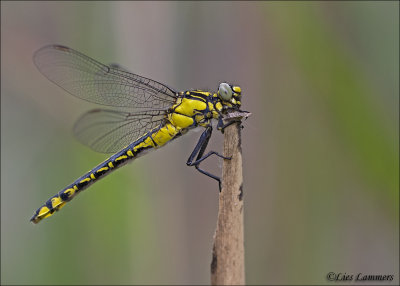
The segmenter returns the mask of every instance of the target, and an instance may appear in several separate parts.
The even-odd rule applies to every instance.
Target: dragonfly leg
[[[221,131],[221,133],[224,133],[224,129],[229,126],[235,123],[236,123],[238,122],[233,120],[228,122],[229,123],[224,124],[223,121],[222,117],[219,117],[217,127],[217,129]]]
[[[210,152],[203,156],[207,146],[212,133],[212,128],[210,124],[202,134],[200,138],[193,151],[188,159],[187,164],[189,166],[195,166],[196,169],[203,174],[208,176],[218,181],[220,192],[221,190],[221,182],[220,178],[204,170],[199,167],[200,163],[212,155],[216,155],[222,158],[227,159],[231,159],[231,157],[226,157],[214,151],[210,151]],[[196,160],[193,159],[196,157]]]

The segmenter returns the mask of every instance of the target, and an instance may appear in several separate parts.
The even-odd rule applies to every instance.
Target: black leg
[[[229,126],[233,124],[238,122],[239,121],[232,120],[225,124],[223,122],[222,116],[220,116],[218,120],[217,129],[221,131],[221,133],[224,133],[224,129]]]
[[[227,157],[226,157],[214,151],[211,151],[204,156],[203,155],[205,151],[212,133],[212,128],[210,124],[202,134],[199,139],[199,140],[190,156],[189,156],[188,160],[186,164],[189,166],[195,166],[196,169],[203,174],[208,176],[218,181],[219,183],[219,188],[221,192],[221,182],[220,178],[206,171],[201,169],[199,166],[200,163],[207,158],[212,155],[216,155],[222,158],[227,159],[232,159]],[[195,157],[196,157],[196,161],[193,161]]]
[[[192,163],[197,154],[201,155],[199,156],[201,157],[205,150],[205,149],[207,146],[212,133],[212,127],[210,126],[205,129],[205,130],[201,135],[194,149],[189,157],[187,161],[187,165],[189,166],[193,166],[194,164]]]

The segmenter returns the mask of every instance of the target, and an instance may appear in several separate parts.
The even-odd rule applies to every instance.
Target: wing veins
[[[36,52],[34,56],[34,61],[39,70],[50,80],[71,94],[85,100],[105,105],[114,106],[130,106],[134,108],[143,109],[151,107],[152,102],[157,102],[166,109],[175,102],[177,95],[176,91],[169,87],[161,83],[148,78],[137,75],[127,71],[105,65],[77,51],[63,46],[54,45],[44,47]]]
[[[165,110],[153,110],[131,113],[111,110],[95,109],[84,114],[77,122],[74,128],[74,132],[78,140],[96,151],[107,153],[111,152],[126,146],[151,130],[165,120]],[[89,135],[94,133],[94,136]],[[107,131],[103,133],[102,130]]]

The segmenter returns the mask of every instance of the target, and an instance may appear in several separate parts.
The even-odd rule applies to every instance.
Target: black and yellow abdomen
[[[37,210],[31,219],[32,223],[37,223],[43,219],[48,217],[60,209],[69,201],[82,191],[101,178],[109,174],[114,170],[124,165],[128,162],[144,154],[146,150],[157,148],[162,146],[180,134],[181,129],[174,126],[170,123],[167,123],[152,130],[131,144],[79,178],[74,182],[46,201],[47,202]]]

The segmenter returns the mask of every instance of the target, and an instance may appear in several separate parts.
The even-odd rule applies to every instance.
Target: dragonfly
[[[225,83],[221,83],[216,93],[202,90],[191,90],[179,92],[168,86],[159,82],[130,72],[116,64],[105,65],[77,51],[63,45],[49,45],[43,47],[34,53],[33,59],[34,63],[40,72],[51,81],[69,93],[81,99],[108,107],[94,109],[87,112],[79,118],[74,127],[74,134],[80,142],[96,151],[104,153],[116,153],[47,200],[32,216],[31,221],[35,224],[55,213],[79,193],[108,174],[150,151],[161,147],[185,134],[190,130],[202,126],[204,130],[186,163],[189,166],[193,166],[201,173],[218,181],[221,191],[221,181],[219,177],[200,168],[200,163],[212,155],[225,159],[231,159],[213,151],[204,154],[213,130],[212,121],[217,121],[217,129],[223,132],[224,128],[234,122],[233,120],[227,122],[223,119],[231,117],[238,118],[247,117],[248,112],[240,110],[241,102],[241,87]]]

